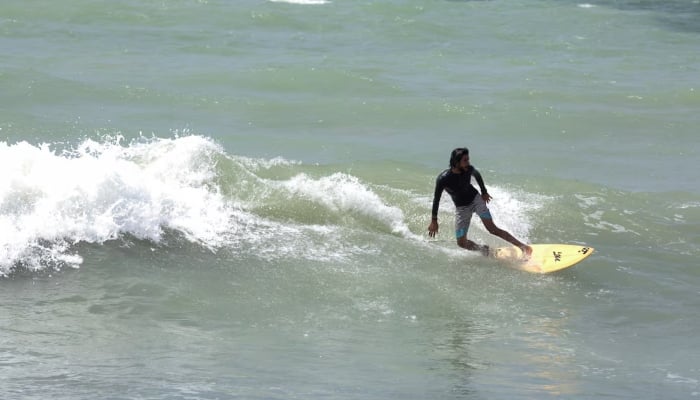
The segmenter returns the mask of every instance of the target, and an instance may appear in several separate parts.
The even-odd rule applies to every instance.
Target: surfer
[[[472,214],[476,213],[481,219],[488,232],[503,239],[520,248],[527,257],[532,253],[532,248],[516,239],[508,232],[496,226],[486,204],[493,198],[488,193],[481,175],[470,163],[469,152],[467,148],[457,148],[452,151],[450,159],[450,167],[437,176],[432,207],[432,219],[428,229],[430,237],[435,237],[439,228],[437,215],[443,190],[447,191],[454,203],[456,208],[455,232],[458,246],[473,251],[480,251],[487,256],[490,248],[486,245],[479,245],[467,238],[468,229],[472,218]],[[480,194],[470,182],[473,175],[480,188]]]

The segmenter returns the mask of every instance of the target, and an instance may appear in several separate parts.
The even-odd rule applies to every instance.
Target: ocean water
[[[700,397],[700,180],[697,172],[700,148],[700,1],[430,0],[235,0],[89,1],[5,0],[0,7],[0,399],[488,399],[684,399]],[[580,243],[597,251],[580,265],[553,275],[529,274],[456,248],[452,232],[454,209],[446,195],[440,210],[441,231],[435,241],[426,237],[434,182],[454,147],[467,146],[492,195],[490,207],[497,224],[528,243]],[[469,237],[492,246],[506,245],[474,221]]]

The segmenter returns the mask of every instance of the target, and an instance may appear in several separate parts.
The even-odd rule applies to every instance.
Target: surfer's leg
[[[473,251],[481,251],[484,255],[488,255],[488,246],[481,246],[467,238],[467,234],[470,224],[473,211],[469,205],[464,207],[459,207],[456,209],[455,232],[458,246]]]
[[[482,246],[466,238],[468,237],[464,236],[461,236],[463,237],[457,238],[457,245],[468,250],[476,251],[478,250],[482,250],[484,246]]]
[[[482,221],[484,225],[488,232],[503,239],[504,240],[520,248],[527,257],[532,253],[532,248],[529,246],[521,242],[514,237],[508,232],[496,226],[493,220],[490,215],[486,216],[480,215]]]

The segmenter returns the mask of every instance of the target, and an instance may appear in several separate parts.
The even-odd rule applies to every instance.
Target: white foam
[[[685,202],[687,203],[683,203],[675,205],[678,209],[687,209],[700,208],[700,202]]]
[[[276,157],[268,160],[268,159],[251,158],[249,157],[239,156],[235,158],[237,162],[251,171],[256,171],[274,168],[275,167],[287,167],[302,164],[298,161],[288,160],[281,157]]]
[[[264,204],[277,203],[281,197],[313,202],[340,216],[355,217],[362,222],[354,228],[365,229],[367,223],[386,226],[391,233],[411,237],[401,208],[385,203],[371,186],[350,175],[338,173],[316,179],[302,173],[282,182],[261,178],[256,171],[299,164],[280,158],[266,160],[227,155],[224,150],[210,139],[198,136],[168,138],[143,138],[127,143],[120,137],[109,137],[98,140],[88,139],[66,151],[58,151],[48,144],[34,145],[24,142],[14,144],[0,143],[0,247],[0,276],[6,275],[19,265],[31,270],[79,266],[84,261],[74,245],[81,243],[105,243],[128,235],[155,243],[162,243],[166,231],[176,232],[188,240],[214,250],[225,247],[235,252],[252,253],[261,258],[302,257],[314,260],[341,260],[359,253],[374,253],[376,248],[346,243],[341,236],[347,233],[347,227],[316,225],[303,219],[296,221],[279,221],[251,210],[265,210]],[[324,246],[328,238],[334,238],[334,245]],[[309,242],[322,244],[309,247]]]
[[[342,173],[334,173],[334,174],[316,179],[312,178],[305,174],[299,174],[287,181],[281,183],[282,187],[294,196],[302,196],[322,206],[335,213],[359,214],[377,220],[390,228],[392,232],[404,236],[413,236],[406,223],[403,211],[397,207],[388,205],[366,184],[362,182],[356,177]]]
[[[128,233],[136,238],[160,242],[165,228],[177,230],[190,240],[209,246],[219,246],[220,233],[229,229],[231,210],[211,181],[215,176],[214,163],[206,160],[222,152],[214,142],[201,137],[189,136],[175,139],[142,139],[123,146],[121,137],[107,138],[103,143],[89,139],[69,151],[55,151],[47,144],[35,146],[25,142],[9,144],[0,141],[0,167],[4,173],[0,175],[0,275],[8,274],[17,263],[35,270],[51,266],[58,268],[64,265],[77,266],[83,261],[79,255],[69,253],[70,246],[80,242],[103,243]]]
[[[489,188],[489,193],[492,197],[492,201],[488,205],[495,222],[498,226],[508,231],[514,236],[522,241],[526,242],[530,241],[529,235],[533,225],[531,218],[536,215],[536,211],[540,209],[552,199],[539,194],[514,191],[493,184]]]
[[[579,201],[578,205],[581,209],[586,210],[591,209],[592,211],[588,214],[583,215],[584,221],[586,226],[602,231],[608,231],[614,233],[629,233],[641,236],[639,233],[627,228],[621,224],[605,220],[606,214],[616,210],[614,209],[608,210],[602,197],[594,196],[589,196],[581,194],[576,194],[575,196]],[[626,215],[634,214],[628,210],[623,210],[622,213]]]
[[[678,374],[670,373],[672,372],[667,372],[667,374],[666,379],[674,383],[688,384],[689,385],[697,386],[699,382],[697,379],[683,376]]]

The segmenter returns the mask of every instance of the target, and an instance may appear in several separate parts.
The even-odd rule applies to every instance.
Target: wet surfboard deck
[[[528,272],[544,274],[555,272],[571,267],[577,264],[588,257],[594,252],[594,248],[587,246],[567,244],[535,244],[531,245],[533,251],[529,257],[523,257],[523,253],[520,248],[514,246],[497,248],[491,251],[490,256],[511,263],[517,268]]]

